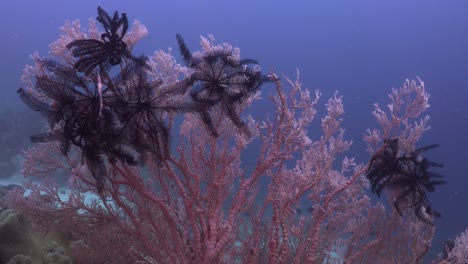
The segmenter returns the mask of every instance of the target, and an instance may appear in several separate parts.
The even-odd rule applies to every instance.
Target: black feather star
[[[375,192],[379,197],[383,189],[390,189],[396,193],[396,197],[393,204],[398,213],[402,216],[401,205],[405,206],[411,210],[417,218],[429,224],[432,224],[432,217],[440,217],[439,213],[431,208],[427,196],[427,192],[434,192],[435,186],[444,184],[447,182],[439,179],[444,176],[429,171],[429,167],[442,167],[443,165],[424,158],[421,154],[438,146],[439,145],[431,145],[418,149],[411,153],[400,153],[398,145],[398,138],[385,140],[382,149],[372,156],[366,175],[371,185],[372,192]]]
[[[177,39],[180,51],[184,60],[193,71],[185,83],[187,88],[191,87],[190,94],[193,101],[197,103],[197,109],[200,114],[203,121],[213,136],[217,136],[218,134],[213,124],[209,109],[216,105],[220,105],[231,121],[240,129],[249,134],[249,132],[239,114],[238,106],[256,91],[258,90],[262,83],[270,80],[252,65],[258,65],[256,60],[250,59],[238,60],[234,59],[231,51],[224,50],[205,55],[201,58],[194,58],[187,47],[181,35],[177,33]]]
[[[128,130],[135,129],[135,126],[128,126],[120,122],[121,114],[137,107],[138,101],[131,100],[133,94],[146,98],[140,91],[143,84],[148,84],[144,87],[154,88],[148,83],[147,76],[140,69],[138,65],[131,64],[126,66],[119,77],[102,81],[94,75],[84,76],[77,73],[73,68],[55,61],[41,58],[38,62],[44,70],[44,74],[36,76],[35,92],[20,87],[18,93],[23,102],[33,110],[41,113],[48,121],[50,131],[31,136],[31,141],[39,142],[60,141],[62,155],[68,155],[73,145],[81,151],[82,159],[88,166],[92,175],[96,180],[98,188],[102,188],[105,177],[105,161],[112,163],[119,161],[129,165],[137,165],[137,154],[135,145],[127,139],[126,135],[133,134]],[[128,80],[136,80],[138,76],[142,80],[138,84]],[[129,83],[135,83],[131,87]]]
[[[60,141],[62,154],[67,156],[73,145],[81,151],[82,159],[88,166],[92,175],[96,181],[98,190],[102,190],[106,172],[106,163],[122,162],[132,166],[138,164],[137,159],[143,160],[147,152],[152,153],[156,161],[161,165],[161,161],[169,157],[169,148],[170,138],[166,119],[167,113],[196,112],[196,104],[188,102],[173,100],[173,95],[182,93],[179,87],[166,87],[162,90],[160,81],[151,81],[147,73],[136,63],[126,64],[118,75],[113,78],[101,79],[93,75],[83,76],[69,66],[47,59],[37,60],[46,73],[36,76],[35,92],[21,88],[17,91],[23,102],[33,110],[41,113],[48,121],[50,131],[32,136],[31,141],[36,142]]]
[[[35,111],[40,112],[48,121],[50,131],[30,137],[33,142],[40,142],[59,141],[63,155],[67,155],[73,145],[82,152],[82,160],[87,163],[93,176],[97,182],[97,187],[102,188],[105,170],[103,157],[107,156],[109,161],[119,160],[133,166],[137,163],[121,141],[121,128],[116,119],[116,115],[113,108],[108,103],[109,99],[115,97],[109,88],[99,91],[98,80],[94,80],[91,76],[85,77],[78,75],[76,71],[69,67],[51,60],[44,59],[38,61],[46,74],[36,76],[35,93],[22,88],[18,89],[18,94],[25,104]]]
[[[101,23],[105,31],[101,36],[101,40],[93,39],[81,39],[75,40],[68,44],[67,48],[71,50],[73,55],[78,59],[74,66],[76,70],[83,72],[88,75],[97,67],[99,67],[101,72],[106,71],[112,66],[120,64],[123,58],[128,58],[146,67],[145,59],[143,58],[134,57],[130,52],[127,45],[123,39],[128,30],[128,20],[126,15],[124,12],[120,17],[117,10],[112,17],[104,10],[100,7],[98,7],[98,12],[97,21]]]
[[[157,81],[151,82],[144,71],[136,71],[129,77],[125,72],[113,80],[109,86],[119,96],[115,96],[106,100],[106,104],[113,110],[121,125],[121,140],[141,154],[148,152],[153,153],[157,163],[165,159],[169,156],[170,135],[168,127],[165,117],[168,113],[180,113],[195,112],[197,109],[195,103],[184,101],[174,100],[175,95],[182,95],[181,87],[177,86],[163,86],[162,82]]]

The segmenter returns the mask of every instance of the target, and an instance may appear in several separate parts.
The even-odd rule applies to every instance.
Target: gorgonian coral
[[[60,141],[63,155],[67,155],[73,146],[79,149],[86,164],[97,183],[98,190],[102,190],[106,173],[106,164],[120,162],[133,166],[144,161],[147,154],[152,154],[152,158],[161,166],[163,160],[170,156],[170,134],[168,115],[173,114],[191,112],[198,112],[213,135],[217,134],[211,120],[209,108],[220,103],[230,119],[240,128],[244,127],[238,108],[239,104],[257,89],[266,78],[256,69],[251,68],[248,64],[257,64],[254,60],[236,60],[228,50],[213,54],[204,54],[201,59],[193,58],[179,35],[178,41],[185,60],[193,70],[192,74],[184,80],[165,84],[161,79],[151,78],[150,69],[144,56],[137,57],[132,55],[123,39],[128,29],[127,17],[124,12],[120,17],[117,11],[111,18],[102,8],[98,7],[98,20],[106,30],[101,36],[101,40],[91,39],[77,39],[67,45],[77,61],[71,65],[48,59],[36,59],[37,67],[41,69],[35,72],[33,90],[19,88],[18,93],[20,98],[32,109],[41,113],[48,121],[50,131],[30,137],[35,142]],[[111,77],[110,66],[120,65],[118,73]],[[186,91],[190,91],[190,95],[186,95]]]

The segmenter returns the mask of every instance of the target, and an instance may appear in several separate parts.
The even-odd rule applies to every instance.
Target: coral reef
[[[29,254],[34,245],[31,238],[29,231],[27,230],[25,217],[23,216],[12,213],[9,209],[1,214],[0,223],[0,263],[5,263],[7,262],[16,255],[21,254]]]
[[[360,164],[347,154],[353,142],[346,138],[342,125],[344,111],[343,98],[336,92],[325,104],[325,111],[319,119],[317,105],[321,96],[319,90],[312,94],[301,86],[299,70],[295,80],[280,78],[273,72],[265,76],[254,59],[241,59],[240,50],[226,43],[215,44],[213,35],[200,40],[201,51],[191,52],[180,34],[176,37],[186,67],[179,65],[171,54],[159,50],[152,57],[132,56],[133,45],[148,32],[140,23],[129,29],[126,14],[110,16],[98,7],[98,19],[105,31],[100,33],[92,19],[87,35],[76,22],[62,27],[63,34],[51,47],[52,59],[33,56],[35,65],[26,67],[23,76],[24,86],[17,91],[24,103],[47,118],[49,131],[31,137],[37,144],[25,153],[22,173],[39,181],[23,183],[26,190],[15,189],[6,196],[10,206],[30,219],[35,229],[47,233],[51,226],[67,231],[70,254],[74,261],[84,263],[365,263],[383,260],[392,263],[420,263],[429,248],[435,230],[432,221],[437,214],[430,207],[425,194],[444,182],[428,168],[440,165],[421,157],[421,153],[434,146],[417,149],[416,144],[428,128],[428,117],[421,116],[428,107],[429,96],[422,80],[406,80],[401,88],[392,89],[387,112],[375,105],[374,115],[380,125],[379,129],[369,130],[365,138],[371,158],[370,164]],[[260,97],[260,88],[263,84],[272,86],[272,114],[257,120],[240,114]],[[370,184],[377,194],[387,192],[389,201],[398,201],[392,208],[373,202],[367,193]],[[51,172],[62,171],[68,175],[68,193],[62,194],[58,184],[51,179]],[[42,256],[66,262],[62,248],[50,243]],[[317,119],[319,137],[309,137],[310,126]],[[300,205],[310,208],[309,214],[301,214]],[[91,202],[85,198],[90,194],[95,198]]]
[[[57,242],[48,239],[57,239],[68,245],[67,239],[63,239],[64,233],[52,226],[46,236],[37,232],[30,223],[27,217],[4,206],[2,210],[0,207],[0,263],[17,264],[45,263],[50,264],[62,264],[71,263],[71,261],[65,254],[65,249],[57,244]],[[4,205],[3,197],[7,191],[15,189],[22,190],[23,188],[17,185],[10,185],[6,186],[0,186],[0,205]]]
[[[65,251],[63,247],[59,246],[56,241],[49,241],[47,245],[45,247],[41,248],[41,255],[42,263],[51,264],[70,264],[72,263],[70,258],[69,257],[65,255]]]
[[[8,264],[32,264],[32,260],[30,256],[26,256],[21,254],[18,254],[11,258],[7,263]]]

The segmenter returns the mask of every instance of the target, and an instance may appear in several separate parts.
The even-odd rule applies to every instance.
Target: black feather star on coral
[[[36,76],[35,91],[19,88],[18,93],[23,102],[33,110],[39,112],[47,119],[50,131],[31,136],[31,142],[41,142],[60,141],[62,154],[67,155],[73,146],[77,147],[81,152],[83,159],[89,167],[92,174],[96,181],[99,188],[101,188],[105,177],[105,163],[103,157],[107,157],[109,162],[121,161],[129,165],[137,165],[136,160],[131,150],[135,148],[125,135],[133,134],[127,130],[134,128],[130,126],[126,127],[119,122],[120,114],[127,111],[126,108],[136,108],[137,102],[129,100],[129,95],[118,90],[123,88],[120,83],[128,81],[128,78],[134,80],[134,75],[143,71],[131,70],[132,67],[126,67],[126,79],[118,78],[107,80],[103,84],[92,75],[88,76],[79,75],[73,68],[52,60],[42,59],[38,62],[44,70],[44,74]],[[133,94],[132,89],[137,90],[140,88],[126,86]],[[99,85],[103,86],[99,92]],[[123,101],[128,103],[122,105]]]
[[[193,71],[186,81],[181,83],[185,84],[186,89],[191,88],[190,95],[193,101],[197,103],[198,111],[203,121],[213,136],[219,136],[214,126],[209,109],[216,105],[220,105],[229,118],[239,129],[243,130],[247,134],[251,134],[239,115],[238,106],[258,90],[263,82],[270,81],[268,77],[261,74],[261,72],[251,65],[258,65],[257,60],[249,59],[238,60],[234,58],[232,51],[226,50],[215,51],[208,54],[205,53],[201,58],[194,58],[187,47],[181,35],[177,33],[177,39],[180,51],[184,60]]]
[[[97,21],[101,23],[105,31],[105,32],[101,34],[101,40],[93,39],[81,39],[75,40],[68,44],[67,48],[71,50],[74,57],[78,59],[74,66],[79,71],[84,72],[87,76],[97,67],[99,67],[101,72],[107,71],[112,66],[120,64],[123,58],[128,58],[146,67],[145,61],[146,61],[144,57],[137,58],[132,55],[123,39],[128,30],[128,20],[126,15],[124,12],[120,17],[116,10],[112,18],[105,10],[98,6],[98,12]]]
[[[73,146],[78,148],[97,183],[98,189],[102,189],[106,175],[105,161],[112,163],[119,161],[132,166],[138,164],[137,160],[144,160],[146,153],[152,153],[158,165],[169,156],[169,149],[170,137],[165,118],[166,113],[196,112],[195,104],[188,102],[173,100],[173,96],[181,94],[180,88],[176,86],[161,87],[162,83],[158,81],[151,81],[147,73],[136,63],[127,63],[115,77],[103,79],[93,74],[84,77],[71,67],[48,59],[41,59],[36,62],[44,69],[44,74],[36,76],[35,91],[19,88],[18,93],[23,102],[33,110],[39,112],[47,119],[50,131],[31,136],[32,142],[41,142],[60,141],[62,154],[67,156]]]
[[[398,138],[393,139],[386,139],[381,150],[374,154],[371,159],[366,174],[366,176],[370,182],[372,191],[379,196],[383,189],[387,188],[395,192],[396,197],[393,204],[398,213],[403,217],[401,206],[412,210],[415,216],[422,221],[432,225],[432,217],[440,217],[440,213],[432,209],[427,196],[427,192],[434,192],[435,186],[444,184],[447,182],[439,179],[443,177],[439,174],[429,171],[429,167],[442,167],[443,165],[429,160],[421,156],[422,153],[437,147],[439,145],[431,145],[420,148],[410,153],[401,153],[398,146],[399,142]]]
[[[60,141],[62,154],[67,155],[70,151],[72,145],[78,148],[81,152],[83,159],[87,164],[98,185],[102,187],[105,171],[102,156],[106,155],[111,160],[118,159],[130,165],[136,164],[135,160],[123,146],[120,140],[120,128],[113,108],[106,101],[114,97],[109,88],[99,92],[96,84],[98,80],[93,80],[92,76],[85,77],[80,75],[70,67],[51,60],[43,59],[38,61],[46,73],[36,76],[35,92],[21,88],[17,91],[23,102],[33,110],[41,113],[48,121],[50,131],[31,136],[31,142],[39,142]]]

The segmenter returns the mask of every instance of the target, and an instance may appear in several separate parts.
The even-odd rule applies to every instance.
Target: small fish
[[[306,211],[308,212],[306,213],[312,214],[314,210],[315,209],[311,206],[309,206]],[[298,207],[298,208],[295,209],[295,211],[297,214],[301,214],[303,213],[302,209]]]

